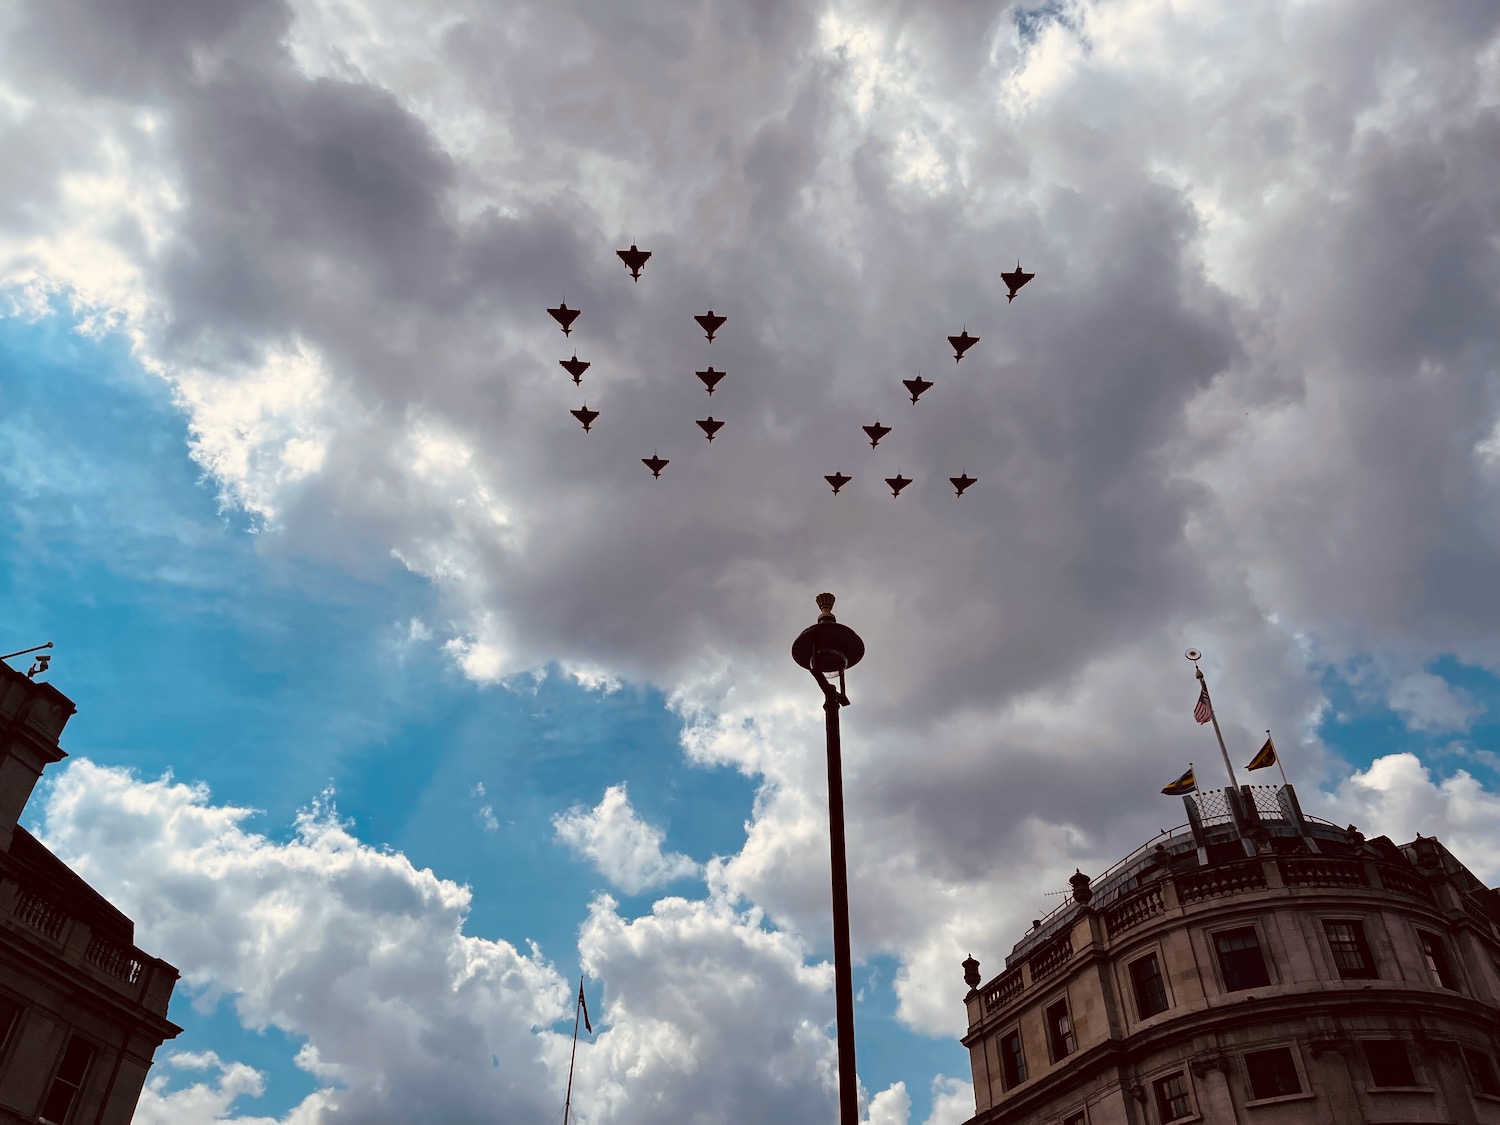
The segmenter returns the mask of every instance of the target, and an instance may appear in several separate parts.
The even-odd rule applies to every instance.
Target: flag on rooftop
[[[1160,791],[1165,795],[1184,795],[1196,791],[1196,783],[1191,763],[1189,769],[1175,781],[1165,787]]]
[[[1273,742],[1269,735],[1267,740],[1246,768],[1252,770],[1267,768],[1277,763],[1277,756]]]
[[[1213,717],[1210,699],[1206,683],[1201,688],[1200,696],[1194,711],[1194,718],[1200,724],[1209,722]]]

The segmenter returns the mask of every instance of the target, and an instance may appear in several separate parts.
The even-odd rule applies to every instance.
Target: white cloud
[[[591,861],[614,886],[633,894],[697,874],[699,866],[686,855],[661,850],[666,833],[641,819],[630,804],[625,784],[609,786],[598,804],[590,810],[580,805],[553,817],[553,823],[558,839],[580,856]]]
[[[1377,758],[1366,770],[1354,772],[1327,798],[1337,813],[1327,817],[1358,825],[1367,835],[1383,834],[1402,844],[1419,834],[1438,837],[1478,878],[1493,886],[1500,877],[1500,795],[1488,790],[1468,772],[1460,769],[1441,781],[1434,780],[1431,770],[1412,753],[1394,753]]]

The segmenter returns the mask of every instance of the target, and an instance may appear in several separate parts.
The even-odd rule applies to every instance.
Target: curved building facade
[[[1500,895],[1481,884],[1438,840],[1423,837],[1403,846],[1303,816],[1292,787],[1246,786],[1185,797],[1190,824],[1142,849],[1096,880],[1075,874],[1073,897],[1015,945],[1003,972],[985,982],[974,959],[965,962],[970,1053],[977,1110],[969,1125],[1353,1125],[1428,1122],[1500,1125]]]

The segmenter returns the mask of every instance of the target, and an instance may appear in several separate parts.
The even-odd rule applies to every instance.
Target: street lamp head
[[[831,593],[822,593],[816,599],[820,612],[817,622],[802,631],[792,645],[792,658],[800,666],[822,674],[840,673],[858,663],[864,656],[864,642],[849,626],[836,622],[832,609],[835,599]]]

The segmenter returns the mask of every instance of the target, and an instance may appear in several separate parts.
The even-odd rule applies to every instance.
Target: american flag
[[[1202,687],[1200,695],[1194,711],[1195,720],[1200,724],[1209,722],[1213,716],[1209,694],[1205,683]]]

